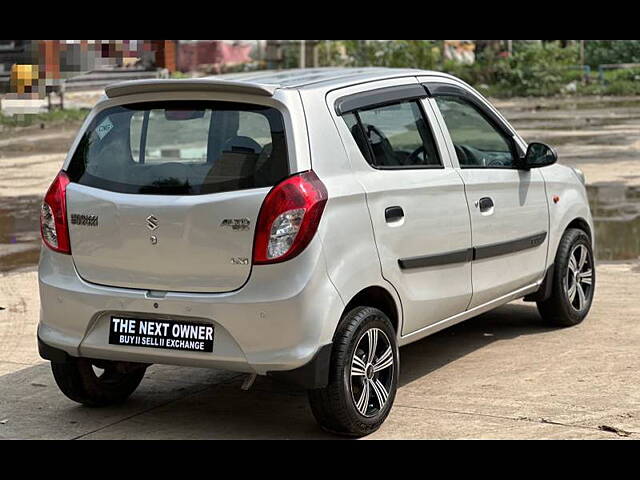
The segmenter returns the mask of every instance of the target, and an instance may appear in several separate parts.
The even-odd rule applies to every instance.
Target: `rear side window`
[[[272,186],[290,173],[282,114],[274,108],[255,105],[225,102],[186,102],[168,101],[161,102],[132,104],[110,108],[97,115],[83,136],[73,156],[67,173],[72,181],[85,185],[121,193],[180,195],[194,195]]]
[[[360,110],[356,112],[342,115],[364,157],[376,168],[412,168],[441,167],[441,163],[432,133],[423,114],[422,110],[417,101],[405,101],[394,104]]]

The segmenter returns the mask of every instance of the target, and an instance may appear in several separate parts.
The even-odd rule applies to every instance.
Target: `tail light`
[[[253,264],[266,264],[283,262],[294,257],[304,250],[314,236],[321,218],[328,196],[324,185],[312,170],[287,178],[271,190],[266,197],[262,205],[256,226],[253,254]]]
[[[65,172],[60,171],[49,188],[44,198],[41,208],[40,222],[41,228],[41,236],[46,246],[55,251],[67,254],[71,254],[66,211],[66,187],[70,182]]]

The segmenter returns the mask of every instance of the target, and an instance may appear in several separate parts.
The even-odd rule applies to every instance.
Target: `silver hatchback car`
[[[594,291],[593,227],[583,177],[580,171],[556,164],[555,151],[540,142],[527,145],[497,110],[469,85],[449,75],[430,71],[368,68],[262,72],[200,79],[133,81],[106,87],[106,95],[90,113],[42,204],[39,284],[42,308],[38,330],[39,354],[50,361],[57,385],[68,398],[93,407],[122,402],[138,387],[148,366],[155,363],[216,368],[272,377],[307,388],[312,411],[323,428],[339,434],[362,436],[377,430],[389,413],[397,390],[400,347],[518,298],[536,302],[543,318],[558,326],[576,325],[588,314]]]

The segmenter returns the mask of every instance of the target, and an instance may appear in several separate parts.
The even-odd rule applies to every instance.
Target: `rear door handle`
[[[387,223],[395,222],[401,220],[404,216],[404,212],[401,206],[392,206],[385,209],[385,219]]]
[[[493,213],[494,204],[493,200],[489,197],[484,197],[477,201],[475,206],[479,208],[481,213],[484,214],[489,214]]]

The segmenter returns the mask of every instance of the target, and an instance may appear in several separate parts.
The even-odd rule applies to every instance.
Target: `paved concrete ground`
[[[521,99],[495,102],[527,140],[541,139],[559,147],[560,162],[578,166],[585,171],[593,201],[607,218],[595,221],[600,250],[620,262],[599,263],[596,296],[592,312],[582,326],[558,331],[544,327],[533,305],[517,302],[401,349],[401,384],[393,411],[384,426],[370,438],[640,438],[640,322],[640,277],[637,187],[640,183],[640,100],[617,98],[584,99]],[[100,410],[83,408],[66,399],[55,386],[48,364],[37,357],[35,336],[39,305],[34,266],[38,256],[38,215],[41,198],[61,164],[78,125],[45,129],[33,128],[0,133],[0,403],[0,438],[331,438],[317,428],[303,393],[260,378],[250,392],[240,391],[242,377],[224,372],[153,365],[137,391],[126,405]],[[623,187],[612,191],[611,205],[594,188],[600,183]]]
[[[596,297],[592,312],[582,325],[568,329],[547,329],[532,305],[516,302],[401,349],[401,385],[391,414],[381,430],[367,438],[640,438],[640,356],[637,351],[640,337],[638,290],[640,283],[640,263],[612,263],[599,265]],[[124,439],[277,438],[329,438],[315,424],[303,393],[261,378],[248,393],[239,389],[243,376],[217,371],[156,365],[151,367],[137,392],[125,406],[103,409],[91,409],[75,405],[57,390],[47,363],[38,359],[35,343],[38,303],[35,271],[0,275],[0,353],[0,438]]]

